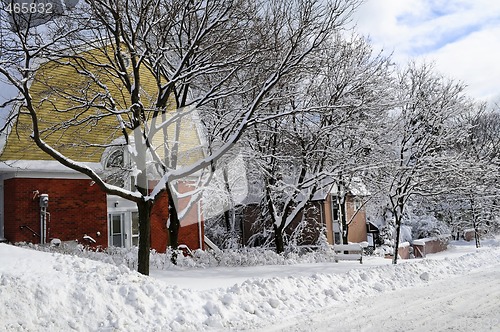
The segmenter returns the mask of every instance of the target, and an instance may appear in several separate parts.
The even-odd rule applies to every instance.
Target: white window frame
[[[363,206],[363,202],[360,198],[356,197],[353,200],[353,204],[354,212],[356,212],[361,211],[361,210]]]
[[[122,146],[117,147],[111,147],[106,150],[103,155],[102,162],[103,167],[104,171],[111,171],[116,170],[117,166],[107,166],[110,159],[115,153],[120,152],[122,153],[123,163],[121,166],[123,169],[124,176],[123,181],[123,188],[127,188],[133,191],[134,190],[133,186],[135,185],[135,177],[131,175],[131,171],[125,168],[130,167],[131,163],[131,159],[129,154],[126,148]]]
[[[120,212],[109,212],[108,215],[108,234],[109,232],[108,240],[108,244],[109,246],[118,247],[127,247],[126,225],[125,214],[126,213]],[[115,236],[113,224],[114,222],[113,217],[116,216],[120,216],[120,233],[116,233],[116,234],[120,234],[121,238],[121,246],[116,246],[114,242],[114,236]]]
[[[131,211],[129,212],[130,216],[130,245],[133,246],[138,246],[139,242],[139,215],[138,211]],[[136,214],[137,216],[137,233],[134,233],[134,229],[133,225],[134,219],[133,215]],[[135,241],[137,241],[137,244],[134,244]]]

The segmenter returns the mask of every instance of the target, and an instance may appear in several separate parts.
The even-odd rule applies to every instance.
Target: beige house
[[[364,242],[368,240],[367,235],[367,225],[365,204],[370,195],[368,190],[359,178],[353,178],[345,188],[340,190],[345,192],[345,198],[344,207],[340,206],[338,196],[340,186],[336,183],[330,186],[327,191],[315,196],[316,201],[321,204],[322,214],[321,212],[322,223],[325,227],[327,240],[329,244],[341,244],[343,236],[343,219],[347,227],[347,241],[354,243]],[[345,212],[345,216],[341,215]]]
[[[324,190],[318,191],[300,214],[284,229],[288,237],[295,236],[298,245],[313,246],[317,244],[321,235],[325,234],[329,244],[341,244],[343,238],[342,211],[345,211],[345,218],[348,229],[347,241],[356,243],[368,241],[368,225],[366,219],[365,203],[370,194],[362,182],[358,179],[354,179],[346,190],[346,196],[344,208],[339,208],[337,191],[338,185],[336,184],[326,186]],[[259,205],[260,198],[256,197],[253,201],[237,209],[236,219],[240,232],[242,245],[258,246],[266,241],[261,235],[263,228],[256,228],[256,220],[261,216]]]

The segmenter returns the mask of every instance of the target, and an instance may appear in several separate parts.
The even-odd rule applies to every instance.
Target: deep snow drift
[[[42,252],[0,244],[0,330],[15,331],[69,330],[84,331],[186,331],[216,330],[295,331],[322,330],[336,327],[335,331],[361,330],[382,331],[409,330],[430,330],[464,330],[494,330],[500,327],[497,309],[500,302],[500,247],[494,246],[476,250],[468,246],[426,259],[408,261],[393,267],[381,258],[367,258],[364,265],[353,262],[302,264],[294,266],[273,266],[242,268],[233,267],[153,272],[154,277],[145,277],[127,268],[68,255]],[[260,277],[243,281],[257,269]],[[232,276],[226,282],[229,287],[213,288],[224,284],[225,276]],[[197,290],[185,288],[197,284],[205,284]],[[464,312],[471,313],[460,321],[455,320]],[[455,303],[461,309],[454,314]]]

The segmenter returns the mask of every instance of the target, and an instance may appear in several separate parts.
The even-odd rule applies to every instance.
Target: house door
[[[124,218],[124,213],[109,213],[109,245],[117,247],[125,247]]]
[[[369,246],[374,247],[375,247],[374,238],[373,233],[367,233],[367,241],[369,245]]]
[[[332,205],[332,227],[334,238],[334,244],[342,244],[341,229],[341,227],[339,217],[340,213],[339,212],[338,206],[335,201]],[[334,197],[332,197],[333,201]]]
[[[139,216],[138,212],[131,212],[131,245],[134,246],[138,246],[139,242]]]

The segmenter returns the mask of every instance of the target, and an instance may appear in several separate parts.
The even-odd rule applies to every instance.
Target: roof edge
[[[0,161],[0,172],[29,172],[52,173],[56,172],[60,173],[79,174],[79,172],[63,165],[55,160],[7,160],[5,161]],[[101,163],[91,162],[83,162],[79,164],[85,165],[91,168],[97,172],[102,172],[103,169]]]

